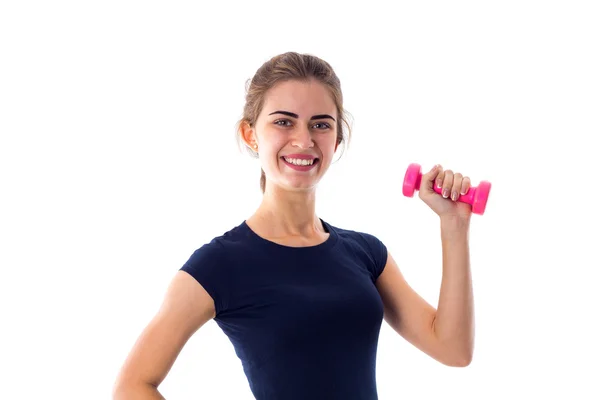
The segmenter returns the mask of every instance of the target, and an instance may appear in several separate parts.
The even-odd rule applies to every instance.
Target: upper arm
[[[191,275],[183,271],[178,271],[169,286],[160,309],[140,335],[127,358],[114,387],[143,384],[149,384],[157,387],[165,378],[188,339],[203,325],[215,316],[215,308],[213,300],[207,292]]]
[[[384,320],[399,334],[409,342],[433,358],[447,365],[442,346],[435,336],[433,325],[436,313],[436,309],[428,303],[415,291],[410,287],[390,253],[388,253],[387,261],[383,271],[377,280],[376,285],[384,305]]]

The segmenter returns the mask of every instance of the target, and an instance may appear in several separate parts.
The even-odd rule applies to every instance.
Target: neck
[[[265,225],[269,227],[270,234],[275,237],[294,236],[312,237],[320,233],[324,232],[321,222],[315,212],[315,206],[316,200],[315,193],[315,189],[303,191],[289,191],[267,185],[262,201],[255,214],[256,218],[262,221]]]

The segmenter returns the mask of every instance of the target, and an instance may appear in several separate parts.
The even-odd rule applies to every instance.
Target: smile
[[[319,159],[317,158],[311,160],[307,160],[295,159],[291,158],[281,157],[285,164],[291,168],[298,171],[307,171],[313,168],[319,163]]]

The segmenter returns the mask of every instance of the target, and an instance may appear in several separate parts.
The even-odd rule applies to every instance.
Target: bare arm
[[[158,386],[164,380],[184,346],[192,335],[203,325],[215,316],[214,301],[206,291],[194,278],[184,271],[178,271],[168,289],[161,308],[144,330],[133,347],[119,373],[113,389],[113,400],[143,400],[165,399],[158,391]]]
[[[410,343],[443,364],[456,367],[463,367],[470,364],[473,352],[473,300],[469,258],[467,226],[459,226],[450,221],[442,220],[443,275],[437,310],[412,289],[405,279],[391,254],[388,254],[388,261],[376,284],[384,303],[384,317],[391,327]]]
[[[438,307],[433,327],[437,337],[441,342],[454,349],[459,358],[460,365],[468,365],[472,358],[474,343],[474,318],[473,293],[470,264],[468,234],[468,225],[463,225],[451,219],[441,219],[441,230],[443,265],[442,282]]]

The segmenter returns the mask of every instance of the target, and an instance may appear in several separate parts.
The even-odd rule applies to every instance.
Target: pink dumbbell
[[[479,185],[470,187],[465,195],[460,195],[456,201],[471,204],[473,213],[482,215],[485,211],[486,205],[491,187],[491,183],[487,181],[481,181]],[[413,197],[415,190],[419,190],[422,176],[420,164],[415,163],[411,163],[407,169],[404,179],[402,192],[405,197]],[[433,184],[433,190],[441,195],[442,189]]]

